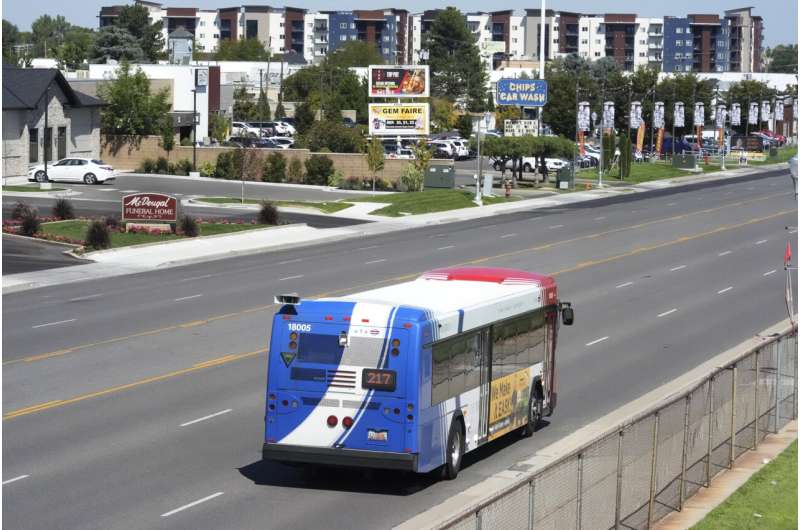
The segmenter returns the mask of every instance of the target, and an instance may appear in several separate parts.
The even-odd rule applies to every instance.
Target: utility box
[[[426,188],[434,188],[455,189],[455,173],[452,164],[430,164],[425,173],[424,186]]]
[[[574,164],[569,164],[559,169],[556,173],[556,184],[558,189],[574,189]]]
[[[482,195],[490,197],[493,196],[493,175],[483,173],[483,184]]]
[[[676,154],[672,159],[672,167],[679,169],[693,170],[696,166],[697,162],[696,155],[688,154]]]

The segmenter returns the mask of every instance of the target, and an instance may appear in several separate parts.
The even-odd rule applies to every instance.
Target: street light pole
[[[192,145],[193,167],[193,171],[197,171],[196,158],[196,143],[197,145],[196,136],[197,114],[197,95],[198,75],[199,69],[195,68],[194,73],[194,87],[192,91],[193,93],[193,113],[192,136]]]
[[[47,138],[47,134],[49,127],[49,115],[48,111],[49,103],[49,92],[50,84],[48,83],[45,90],[45,101],[44,124],[43,140],[44,150],[43,156],[44,160],[44,181],[48,183],[49,179],[47,171],[48,153],[48,143],[52,144],[52,134],[49,143]]]
[[[546,54],[545,43],[546,21],[546,0],[541,0],[540,21],[540,32],[539,39],[540,43],[539,62],[539,80],[545,80],[545,64]],[[538,133],[540,136],[543,129],[543,107],[539,107],[537,111],[538,124],[537,125]]]

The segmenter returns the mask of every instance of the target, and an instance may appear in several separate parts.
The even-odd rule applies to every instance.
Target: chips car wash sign
[[[124,196],[122,200],[122,221],[146,221],[177,222],[177,199],[171,196],[153,193],[138,193]]]
[[[542,107],[547,103],[548,87],[546,80],[526,79],[507,79],[499,79],[496,86],[495,99],[496,105],[505,105],[527,107]]]

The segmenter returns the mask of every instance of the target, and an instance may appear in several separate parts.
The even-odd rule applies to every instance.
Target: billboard
[[[429,134],[429,104],[393,103],[395,104],[369,104],[369,135],[400,136],[421,136]]]
[[[504,121],[504,132],[505,136],[517,137],[522,136],[538,136],[538,120],[512,120],[508,119]]]
[[[731,138],[730,150],[734,151],[763,152],[763,139],[757,136],[733,135]]]
[[[154,193],[139,193],[135,194],[127,195],[122,198],[122,221],[150,221],[173,222],[177,222],[177,201],[175,197]]]
[[[369,97],[391,97],[400,98],[429,97],[429,67],[425,65],[394,65],[390,66],[370,65],[368,71],[368,91]]]
[[[499,79],[496,85],[495,100],[496,105],[504,105],[526,107],[542,107],[547,103],[548,87],[546,80],[524,79]]]

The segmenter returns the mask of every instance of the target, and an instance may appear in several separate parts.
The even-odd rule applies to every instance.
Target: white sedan
[[[115,180],[114,168],[100,160],[83,158],[66,158],[47,165],[47,175],[44,165],[38,165],[29,170],[29,181],[44,182],[48,179],[51,181],[82,182],[86,184],[96,184]]]

